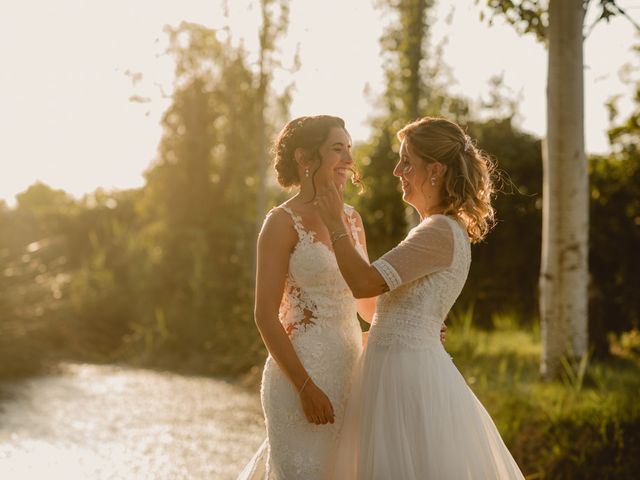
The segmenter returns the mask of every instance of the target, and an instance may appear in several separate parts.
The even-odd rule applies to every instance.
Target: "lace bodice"
[[[277,207],[290,214],[295,229],[298,235],[298,241],[290,257],[288,274],[279,314],[280,321],[291,338],[312,326],[329,322],[344,321],[355,316],[355,305],[352,293],[341,275],[332,249],[315,238],[316,233],[305,228],[300,217],[286,206]],[[352,237],[358,250],[365,257],[364,249],[359,240],[359,229],[356,223],[354,208],[345,204],[344,209],[350,224]],[[333,322],[332,327],[338,326]]]
[[[330,398],[335,414],[335,423],[321,426],[310,423],[303,414],[298,393],[274,359],[269,355],[265,364],[261,392],[268,436],[266,475],[260,475],[260,479],[279,480],[296,479],[323,480],[331,463],[331,454],[338,437],[351,384],[353,370],[362,352],[362,333],[357,319],[356,301],[340,273],[334,253],[330,247],[319,240],[314,232],[305,228],[301,217],[285,205],[273,209],[285,211],[291,218],[299,239],[290,255],[287,276],[279,313],[279,319],[287,332],[298,357],[312,380]],[[344,206],[349,221],[353,240],[360,253],[366,255],[359,241],[356,213],[352,207]],[[257,459],[243,478],[258,478],[254,474]]]
[[[466,232],[457,221],[450,217],[442,215],[435,215],[426,219],[413,229],[402,243],[371,264],[380,272],[388,286],[390,291],[378,297],[376,315],[374,316],[368,342],[386,345],[399,345],[415,347],[438,343],[441,325],[459,295],[466,280],[471,261],[470,244]]]

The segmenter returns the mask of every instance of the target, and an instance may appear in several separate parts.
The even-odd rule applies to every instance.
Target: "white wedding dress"
[[[336,465],[329,478],[337,480],[406,480],[523,479],[521,472],[503,442],[491,418],[468,386],[442,345],[439,338],[442,323],[465,283],[471,260],[469,240],[466,232],[455,219],[443,215],[434,215],[424,220],[395,248],[373,263],[391,290],[379,297],[365,352],[355,375],[342,433],[336,452]]]
[[[315,238],[314,232],[306,230],[299,216],[287,207],[282,206],[271,211],[283,210],[290,215],[298,235],[298,242],[289,258],[289,269],[279,316],[302,363],[312,379],[330,397],[335,413],[335,424],[317,425],[308,422],[302,410],[298,394],[289,380],[271,356],[267,358],[262,378],[261,395],[268,437],[239,476],[239,480],[320,480],[326,478],[333,463],[332,452],[338,439],[354,368],[362,353],[362,333],[357,318],[356,301],[340,273],[334,253],[330,248]],[[360,243],[353,208],[345,204],[345,212],[351,224],[351,234],[360,253],[366,257],[363,247]]]

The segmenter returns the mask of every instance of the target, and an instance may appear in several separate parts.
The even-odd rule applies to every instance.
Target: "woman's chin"
[[[416,209],[417,211],[417,208],[412,196],[411,196],[410,192],[403,192],[403,196],[402,198],[404,203]]]

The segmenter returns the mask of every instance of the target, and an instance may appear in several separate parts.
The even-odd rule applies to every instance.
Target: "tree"
[[[429,31],[431,22],[430,11],[434,4],[433,0],[378,0],[378,7],[386,12],[392,20],[380,38],[386,87],[378,106],[381,114],[373,120],[374,133],[372,140],[356,149],[357,156],[363,159],[363,172],[367,189],[362,197],[354,200],[362,214],[371,247],[371,257],[375,258],[395,245],[404,236],[407,225],[407,212],[399,194],[399,183],[391,174],[397,155],[396,132],[408,122],[429,114],[462,118],[468,113],[466,102],[456,97],[446,94],[448,79],[441,60],[441,48],[431,49]]]
[[[610,103],[611,118],[617,125],[608,131],[612,151],[606,156],[597,155],[590,158],[591,195],[590,264],[592,279],[590,291],[590,336],[595,353],[605,356],[608,352],[607,337],[608,332],[619,332],[640,328],[640,298],[637,294],[640,289],[640,279],[637,274],[640,269],[640,256],[635,254],[640,248],[640,81],[636,78],[633,98],[635,107],[628,117],[621,122],[617,119],[616,99]],[[635,46],[636,53],[640,53],[640,46]]]
[[[542,375],[556,376],[560,369],[560,361],[563,356],[582,357],[587,353],[588,303],[588,177],[584,143],[583,66],[582,35],[584,16],[583,0],[550,1],[548,38],[547,129],[546,144],[543,150],[543,217],[540,283],[540,306],[543,344],[541,366]]]
[[[472,263],[466,285],[457,304],[464,306],[473,305],[474,322],[480,326],[490,328],[497,316],[506,315],[517,319],[520,325],[530,324],[538,319],[535,294],[539,269],[539,252],[541,241],[541,196],[542,182],[541,143],[540,139],[519,130],[513,126],[512,117],[495,116],[485,121],[471,121],[466,124],[470,135],[481,149],[491,153],[497,160],[502,176],[497,182],[498,190],[493,203],[497,213],[497,226],[490,232],[488,241],[472,245]],[[495,113],[503,114],[508,106],[496,105]],[[517,245],[519,248],[505,248],[505,245]]]
[[[585,13],[589,2],[582,0],[522,0],[516,3],[510,0],[487,0],[486,4],[496,13],[501,14],[520,31],[533,33],[540,39],[546,41],[548,49],[547,108],[547,133],[543,153],[543,219],[541,265],[539,281],[542,342],[541,373],[546,377],[556,377],[560,372],[562,358],[580,358],[587,354],[588,308],[588,234],[589,228],[588,175],[584,144],[583,67],[583,33]],[[600,0],[601,13],[598,20],[608,20],[612,15],[625,13],[616,4],[615,0]]]
[[[271,124],[266,120],[269,108],[269,100],[279,100],[281,110],[288,111],[289,99],[289,91],[279,98],[271,94],[270,85],[274,70],[280,64],[275,58],[277,39],[285,34],[288,27],[289,13],[289,0],[260,0],[262,22],[259,33],[259,52],[255,108],[256,122],[256,132],[255,139],[257,152],[256,223],[256,238],[261,228],[267,208],[267,188],[268,144],[267,140],[271,135],[273,129]],[[255,268],[255,254],[252,261]]]
[[[167,29],[170,38],[169,51],[176,59],[176,77],[172,103],[162,118],[164,133],[158,151],[158,157],[146,174],[147,182],[141,207],[145,226],[142,233],[154,247],[149,254],[149,275],[144,310],[147,318],[141,328],[153,331],[160,321],[167,333],[166,349],[172,354],[196,357],[214,351],[220,359],[227,358],[233,349],[246,349],[246,362],[252,362],[251,351],[258,343],[247,329],[253,326],[251,311],[252,281],[251,262],[254,246],[257,145],[252,141],[257,125],[255,110],[258,81],[247,60],[243,47],[234,47],[211,30],[199,25],[183,23],[176,29]]]

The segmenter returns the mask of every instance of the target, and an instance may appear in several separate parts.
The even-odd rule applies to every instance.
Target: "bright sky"
[[[37,180],[79,196],[100,187],[108,189],[142,186],[142,174],[154,158],[161,133],[159,120],[169,101],[161,97],[157,83],[170,93],[173,73],[170,59],[162,54],[167,39],[162,32],[164,24],[177,25],[183,20],[219,28],[224,22],[218,0],[113,0],[104,3],[93,0],[32,0],[0,4],[0,198],[13,205],[15,195]],[[383,89],[378,39],[382,28],[382,19],[369,0],[327,0],[320,2],[292,0],[290,32],[284,43],[286,63],[299,43],[302,68],[294,74],[280,72],[279,83],[295,82],[291,115],[327,113],[343,116],[355,141],[368,139],[367,118],[372,114],[372,99]],[[456,82],[452,90],[475,100],[487,94],[489,77],[504,73],[505,82],[520,99],[521,127],[540,136],[544,133],[546,68],[545,51],[531,36],[519,37],[512,28],[499,21],[492,27],[479,20],[479,9],[473,0],[441,1],[433,31],[434,44],[448,36],[444,57]],[[631,105],[631,87],[620,82],[620,71],[625,63],[638,63],[631,50],[632,43],[639,43],[627,19],[614,19],[610,25],[599,25],[585,42],[585,99],[587,152],[607,151],[605,131],[609,124],[604,102],[614,94],[624,94],[621,106],[628,111]],[[250,49],[257,44],[258,11],[255,6],[247,13],[248,0],[230,1],[233,34],[243,38]],[[640,4],[634,0],[618,1],[640,22]],[[153,102],[143,105],[128,101],[132,93],[151,97]],[[141,72],[144,79],[134,86],[126,71]],[[443,20],[453,8],[453,20],[449,25]],[[368,84],[373,96],[363,94]]]

